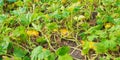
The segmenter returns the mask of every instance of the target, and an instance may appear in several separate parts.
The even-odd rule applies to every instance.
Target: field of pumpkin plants
[[[120,0],[0,0],[0,60],[120,60]]]

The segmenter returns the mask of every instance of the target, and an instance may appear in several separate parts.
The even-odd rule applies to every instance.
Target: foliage
[[[56,51],[56,53],[58,56],[58,60],[69,60],[73,60],[71,56],[68,54],[70,50],[70,48],[66,46],[64,46],[60,48]],[[66,58],[67,58],[68,59],[66,59]]]
[[[83,56],[89,60],[96,60],[94,59],[103,60],[120,60],[120,54],[118,53],[120,49],[120,0],[0,0],[0,59],[7,60],[57,60],[55,59],[61,60],[65,60],[67,57],[67,60],[72,60],[77,59],[71,54],[75,52],[73,51],[79,50],[81,56]],[[95,55],[95,57],[91,57],[91,55]],[[75,46],[70,46],[73,44]],[[68,45],[69,46],[64,46],[64,45]],[[92,53],[90,52],[94,52],[94,54]],[[86,59],[82,59],[80,60],[84,60]]]

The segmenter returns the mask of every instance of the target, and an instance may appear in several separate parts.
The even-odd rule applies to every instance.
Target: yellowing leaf
[[[89,48],[91,49],[95,49],[96,47],[95,46],[95,42],[88,42],[89,44]],[[87,43],[86,42],[82,40],[80,41],[83,46]]]
[[[109,23],[107,23],[103,26],[107,29],[113,26],[113,24]]]
[[[39,0],[34,0],[34,2],[39,2]]]
[[[70,8],[67,9],[72,12],[74,9],[74,7],[70,7]]]
[[[60,31],[61,35],[65,36],[66,35],[70,32],[66,29],[64,28],[62,29],[60,29]]]
[[[89,42],[89,46],[91,49],[95,49],[95,42]]]
[[[49,16],[47,13],[45,16],[48,20]]]
[[[84,44],[86,43],[82,40],[80,41],[83,46]]]
[[[57,29],[53,29],[54,32],[57,32],[59,30]]]
[[[39,32],[34,30],[28,30],[27,33],[29,36],[39,36]]]
[[[46,51],[48,49],[43,48],[42,51]]]
[[[62,0],[61,3],[65,4],[67,1],[68,0]]]

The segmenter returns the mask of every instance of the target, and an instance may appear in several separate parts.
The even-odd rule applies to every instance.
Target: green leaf
[[[58,60],[73,60],[73,58],[68,54],[64,54],[66,55],[60,56],[59,55]]]
[[[42,27],[42,24],[37,24],[39,25],[32,23],[32,27],[33,26],[35,30],[40,31]]]
[[[107,36],[107,32],[102,30],[98,30],[94,33],[97,35],[101,38],[106,38]]]
[[[39,60],[47,58],[50,54],[50,51],[45,49],[40,46],[39,46],[35,48],[34,48],[31,54],[31,60],[37,60],[38,59]]]
[[[7,53],[7,49],[9,45],[9,39],[10,41],[9,37],[4,37],[3,40],[0,40],[0,55],[5,54]]]
[[[6,0],[9,2],[16,2],[18,0]]]
[[[70,49],[68,46],[65,46],[58,48],[56,52],[57,55],[62,56],[69,53]]]
[[[82,54],[84,54],[82,55],[88,54],[89,50],[90,50],[89,43],[87,40],[83,46]]]
[[[111,40],[108,40],[104,42],[106,48],[112,50],[113,51],[117,49],[117,45],[115,41]]]
[[[19,47],[14,47],[14,53],[13,51],[14,56],[19,57],[20,58],[25,56],[27,52]]]
[[[14,10],[9,13],[15,16],[19,16],[20,18],[20,15],[26,12],[26,8],[24,7],[20,8],[22,7],[19,7],[18,10]]]
[[[79,6],[75,6],[74,11],[75,13],[80,10],[81,7]]]
[[[86,32],[83,32],[78,35],[81,36],[82,40],[86,40],[86,36],[88,36],[84,33]]]
[[[0,0],[0,6],[3,6],[4,4],[4,0]]]
[[[98,54],[104,53],[108,51],[108,49],[106,47],[107,42],[105,45],[104,42],[100,42],[102,43],[97,43],[96,46],[95,52]]]
[[[12,59],[17,60],[22,60],[22,58],[14,56],[13,55]]]
[[[113,60],[120,60],[120,57],[117,57]]]
[[[78,2],[78,0],[70,0],[74,3]]]
[[[100,60],[105,60],[105,58],[101,57],[100,56]]]
[[[48,30],[50,30],[50,31],[54,29],[57,29],[58,27],[59,26],[55,23],[48,23],[47,26]]]
[[[31,18],[31,14],[29,13],[27,14],[23,14],[18,18],[20,18],[20,22],[22,25],[27,26],[30,24],[31,20],[30,16]]]
[[[100,19],[99,19],[95,22],[99,25],[103,25],[104,21]]]
[[[96,30],[100,30],[101,28],[101,26],[100,25],[96,25],[96,26],[89,28],[87,32],[85,33],[89,33],[94,34]]]
[[[63,11],[62,14],[63,19],[64,18],[68,17],[70,13],[67,11]]]
[[[114,19],[116,25],[120,25],[120,18],[116,18],[118,19]]]
[[[35,21],[33,20],[38,20],[40,18],[39,13],[33,13],[31,17],[32,20]]]
[[[96,35],[91,35],[87,37],[89,41],[93,41],[95,39],[99,37]]]
[[[55,54],[53,53],[51,53],[50,56],[48,56],[47,60],[55,60],[56,58]]]
[[[44,50],[46,51],[41,51],[43,52],[38,55],[38,60],[44,59],[48,57],[50,55],[50,51],[48,50]]]
[[[62,18],[62,17],[59,11],[55,11],[52,16],[53,17],[56,19],[58,19],[58,20]]]
[[[41,0],[42,3],[46,3],[50,1],[48,0]]]
[[[47,42],[45,38],[43,37],[39,37],[39,39],[38,37],[36,41],[40,43],[46,43]]]
[[[7,17],[5,16],[7,15],[0,15],[0,23],[4,22]]]
[[[27,56],[23,57],[23,60],[29,60],[31,59]]]
[[[39,46],[35,48],[34,48],[31,54],[31,60],[37,60],[39,52],[40,53],[42,53],[42,48],[43,47]]]
[[[115,22],[113,18],[114,17],[108,16],[106,14],[106,18],[107,22],[114,23]]]
[[[23,6],[24,5],[22,1],[20,0],[16,2],[15,2],[17,6]]]
[[[13,36],[18,37],[22,34],[26,33],[25,32],[25,27],[24,26],[20,26],[16,28],[15,29],[13,32]]]

